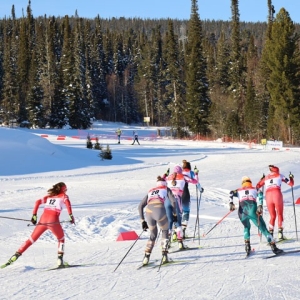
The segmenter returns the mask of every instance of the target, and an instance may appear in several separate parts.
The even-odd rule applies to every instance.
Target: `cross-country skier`
[[[117,134],[118,140],[118,144],[120,144],[121,137],[122,131],[120,128],[118,128],[115,133]]]
[[[190,212],[190,207],[191,203],[190,196],[189,187],[189,183],[196,184],[197,188],[202,194],[204,190],[201,186],[199,182],[198,174],[199,170],[195,167],[194,171],[191,170],[191,165],[189,161],[183,160],[182,171],[182,175],[183,173],[186,182],[184,188],[182,196],[182,223],[183,237],[184,239],[186,235],[185,232],[188,224]]]
[[[275,222],[276,218],[276,211],[278,215],[278,236],[279,240],[284,240],[283,231],[283,212],[284,208],[283,197],[281,190],[281,183],[284,182],[293,187],[294,185],[294,177],[291,173],[289,176],[289,179],[287,178],[279,172],[279,168],[273,165],[269,165],[270,174],[262,177],[260,181],[257,183],[256,188],[258,189],[265,185],[266,189],[265,197],[268,210],[270,215],[269,228],[270,233],[273,235]]]
[[[140,145],[138,138],[138,132],[137,131],[133,131],[133,139],[132,146],[135,142],[135,141]]]
[[[139,214],[142,222],[142,228],[146,231],[149,227],[150,231],[150,236],[146,246],[144,259],[143,260],[143,264],[148,264],[152,250],[154,246],[158,233],[157,224],[160,228],[162,233],[161,239],[162,256],[162,262],[164,263],[168,262],[168,242],[169,244],[168,231],[169,226],[168,224],[168,220],[164,203],[168,198],[172,204],[172,212],[174,216],[174,220],[176,220],[176,210],[175,199],[171,191],[167,186],[166,181],[159,176],[158,175],[156,187],[150,189],[145,197],[143,198],[138,207]],[[146,221],[144,215],[144,210],[145,208]]]
[[[173,173],[167,176],[169,169],[165,175],[164,176],[163,178],[165,178],[167,182],[167,186],[171,189],[176,199],[177,222],[176,231],[176,232],[179,250],[184,248],[183,241],[182,219],[182,198],[183,190],[185,185],[185,181],[192,182],[192,179],[185,178],[183,174],[182,175],[182,170],[181,166],[178,165],[173,168]],[[173,228],[169,228],[169,232],[171,229]]]
[[[72,211],[71,204],[68,195],[66,194],[67,188],[66,183],[60,182],[52,186],[52,188],[48,190],[48,195],[36,201],[35,204],[31,221],[36,226],[29,239],[23,243],[17,251],[8,261],[5,265],[9,265],[17,260],[46,230],[50,230],[54,234],[58,241],[58,258],[57,262],[58,266],[63,265],[64,245],[65,239],[63,230],[59,220],[59,216],[63,208],[66,207],[72,224],[75,224],[75,220],[73,216]],[[44,210],[38,223],[37,221],[37,213],[38,209],[41,204],[44,204]]]
[[[273,253],[277,254],[282,252],[282,250],[277,248],[275,241],[270,233],[267,229],[266,225],[261,215],[263,211],[263,196],[261,191],[258,193],[255,187],[252,186],[252,183],[250,178],[245,175],[242,179],[242,187],[235,190],[230,191],[229,201],[229,209],[234,212],[235,208],[235,204],[233,202],[233,197],[237,197],[239,201],[238,215],[240,220],[244,226],[245,250],[248,256],[251,252],[250,237],[250,226],[251,228],[250,220],[257,226],[262,233],[266,238],[270,245]]]

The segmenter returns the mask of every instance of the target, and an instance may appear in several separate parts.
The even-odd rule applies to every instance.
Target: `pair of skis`
[[[165,266],[173,264],[181,264],[188,263],[195,260],[196,259],[190,260],[175,260],[169,259],[169,261],[158,265],[155,263],[159,260],[155,260],[152,262],[147,263],[149,264],[143,264],[137,267],[138,270],[145,267],[150,267],[155,268],[161,266]],[[190,250],[198,250],[201,248],[200,246],[196,247],[188,247],[186,246],[185,248],[179,249],[172,251],[169,252],[169,254],[170,254],[187,251]]]
[[[181,260],[173,260],[169,259],[169,261],[162,264],[158,264],[156,263],[160,261],[158,260],[156,260],[147,264],[143,264],[137,267],[137,270],[139,270],[143,268],[155,268],[164,267],[177,264],[188,264],[196,260],[197,259]]]
[[[280,256],[282,256],[290,254],[300,253],[300,252],[299,248],[298,250],[284,250],[281,252],[277,254],[275,254],[268,256],[264,257],[264,259],[268,259]]]
[[[70,268],[78,267],[82,267],[92,265],[94,264],[75,264],[71,265],[67,263],[63,264],[65,265],[57,266],[52,268],[46,269],[46,271],[59,270]],[[4,264],[0,267],[2,269],[7,267],[12,264],[8,262]]]

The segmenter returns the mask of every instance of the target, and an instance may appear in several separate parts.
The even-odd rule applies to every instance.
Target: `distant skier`
[[[276,218],[276,211],[278,215],[278,236],[279,240],[284,239],[283,232],[283,212],[284,208],[283,197],[281,190],[281,183],[284,182],[292,187],[294,186],[294,177],[291,173],[289,176],[289,179],[283,175],[279,173],[279,168],[273,165],[269,165],[270,174],[262,177],[260,181],[257,183],[256,188],[258,189],[265,185],[266,189],[265,197],[268,210],[270,215],[269,228],[270,233],[273,235],[275,222]]]
[[[162,176],[158,176],[157,179],[156,187],[150,189],[147,194],[140,203],[138,207],[139,214],[142,222],[142,228],[146,231],[149,227],[150,231],[150,236],[146,246],[144,259],[142,264],[148,264],[152,250],[154,246],[157,237],[158,231],[157,224],[160,228],[162,233],[161,241],[162,257],[162,262],[164,263],[168,262],[168,233],[169,223],[164,204],[167,198],[171,201],[172,205],[172,211],[175,220],[176,216],[176,206],[175,201],[176,201],[172,192],[167,186],[167,182],[160,177]],[[147,221],[145,221],[144,212],[146,206],[146,217]],[[172,220],[173,222],[173,215]]]
[[[182,220],[183,238],[185,238],[186,234],[186,229],[189,221],[190,211],[191,199],[190,201],[189,183],[195,184],[200,193],[203,193],[204,189],[201,186],[199,182],[198,174],[199,170],[195,167],[194,171],[191,170],[191,165],[189,161],[183,160],[182,171],[183,176],[184,174],[185,181],[185,185],[183,190],[182,199]]]
[[[242,187],[235,190],[230,191],[229,201],[229,207],[230,211],[235,211],[235,205],[233,202],[233,197],[237,197],[239,201],[238,215],[240,220],[244,226],[244,230],[245,250],[247,255],[251,254],[250,235],[250,229],[251,227],[250,220],[257,226],[262,233],[266,238],[270,245],[273,253],[277,254],[282,252],[282,250],[277,248],[275,241],[273,237],[267,229],[265,222],[261,215],[263,211],[263,195],[261,191],[258,193],[255,187],[252,186],[252,183],[250,178],[245,175],[242,179]]]
[[[120,144],[120,142],[122,131],[120,128],[118,128],[115,133],[117,134],[118,140],[118,144]]]
[[[60,182],[52,186],[52,188],[48,190],[48,195],[36,201],[35,204],[31,221],[36,226],[29,239],[23,243],[14,255],[10,258],[6,264],[1,267],[5,267],[11,264],[17,260],[46,230],[50,230],[57,239],[58,241],[58,258],[57,262],[58,266],[63,266],[64,244],[65,241],[64,232],[61,225],[59,221],[59,216],[63,208],[66,207],[72,224],[75,224],[75,220],[73,216],[72,211],[71,204],[68,195],[66,194],[67,188],[64,182]],[[41,204],[44,204],[44,210],[38,223],[37,221],[37,213],[38,209]]]
[[[132,146],[135,142],[135,141],[140,145],[138,138],[138,132],[137,131],[133,131],[133,141]]]

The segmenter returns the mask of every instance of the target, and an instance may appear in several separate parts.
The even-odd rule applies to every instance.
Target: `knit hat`
[[[173,172],[175,173],[182,174],[182,168],[178,165],[174,167]]]
[[[269,169],[270,171],[275,173],[279,173],[279,168],[273,165],[269,165]]]
[[[167,186],[167,182],[163,180],[159,181],[157,181],[157,187],[162,186]]]
[[[183,162],[182,167],[184,169],[186,169],[191,170],[191,166],[190,162],[189,162],[185,160],[181,161]]]
[[[249,187],[253,184],[252,183],[251,179],[247,176],[243,176],[242,179],[242,187]]]
[[[157,179],[157,187],[163,186],[167,186],[167,184],[165,180],[166,179],[164,179],[160,176],[158,176]]]

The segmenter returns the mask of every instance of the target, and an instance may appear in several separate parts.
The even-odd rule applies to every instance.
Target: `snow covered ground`
[[[204,238],[202,235],[212,228],[228,211],[228,195],[230,190],[240,187],[242,176],[249,176],[255,185],[270,164],[276,164],[287,177],[290,171],[295,175],[294,201],[300,196],[299,184],[300,172],[300,149],[294,148],[274,151],[242,144],[172,140],[161,138],[156,139],[157,128],[126,126],[119,124],[97,122],[91,130],[37,130],[0,128],[0,239],[0,260],[3,264],[30,235],[33,229],[29,222],[1,218],[10,217],[30,220],[35,200],[46,194],[53,184],[62,181],[67,184],[76,224],[63,223],[66,237],[65,260],[72,264],[91,264],[83,267],[53,271],[45,271],[56,265],[57,243],[51,233],[47,232],[12,265],[0,271],[0,299],[204,299],[299,299],[300,289],[299,282],[300,254],[292,254],[267,260],[262,259],[272,253],[264,238],[260,241],[256,227],[252,226],[251,244],[255,251],[251,257],[245,259],[243,227],[237,216],[237,211],[233,212]],[[140,201],[155,184],[156,176],[180,163],[184,158],[199,168],[200,183],[204,188],[200,206],[200,249],[170,254],[170,258],[181,261],[181,263],[155,268],[149,267],[137,270],[143,258],[148,232],[142,233],[137,207]],[[297,238],[292,192],[288,185],[282,184],[285,204],[285,236],[296,239],[277,246],[286,250],[299,249]],[[102,161],[98,156],[99,151],[86,149],[86,133],[100,138],[100,143],[111,147],[113,159]],[[197,196],[195,187],[191,185],[192,208],[188,234],[193,236],[195,229]],[[132,246],[135,241],[116,241],[120,232],[134,231],[142,237]],[[131,145],[132,130],[139,131],[141,145]],[[152,261],[161,259],[161,250],[157,243],[151,257]],[[119,126],[124,132],[120,146],[117,143],[115,131]],[[185,241],[189,247],[198,247],[199,239]],[[65,209],[61,215],[61,220],[69,220]],[[270,216],[265,208],[264,218],[267,224]],[[299,227],[299,208],[296,204],[295,210]],[[121,264],[116,268],[130,248],[133,247]],[[40,207],[39,216],[43,213]]]

